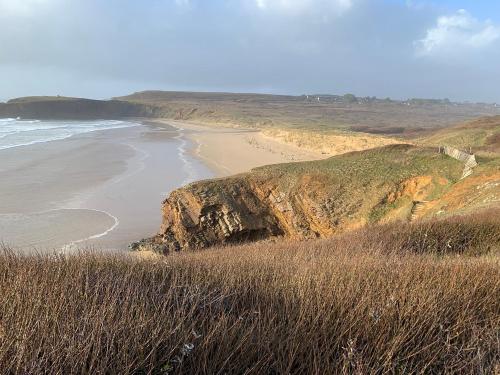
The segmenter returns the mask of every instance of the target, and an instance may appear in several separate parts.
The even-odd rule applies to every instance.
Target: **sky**
[[[109,98],[149,89],[162,90],[244,92],[291,94],[326,93],[335,94],[353,93],[359,96],[391,97],[396,99],[417,98],[446,98],[459,101],[500,102],[500,1],[494,0],[139,0],[0,0],[0,100],[27,95],[60,95],[99,98]]]

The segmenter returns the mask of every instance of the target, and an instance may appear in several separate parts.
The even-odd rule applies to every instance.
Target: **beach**
[[[57,139],[0,150],[0,241],[16,249],[43,251],[73,251],[77,249],[126,250],[130,243],[155,234],[161,223],[161,204],[171,191],[192,181],[241,173],[262,165],[317,159],[325,156],[305,151],[293,145],[285,145],[266,138],[260,132],[253,130],[209,127],[185,122],[162,120],[153,121],[137,119],[128,126],[73,135],[63,139]]]
[[[16,249],[44,251],[51,250],[59,251],[85,248],[126,250],[129,243],[155,233],[159,227],[161,203],[170,191],[195,179],[211,177],[213,173],[189,154],[189,142],[175,127],[144,125],[139,124],[125,128],[95,131],[58,140],[0,150],[0,241]]]
[[[257,167],[267,165],[312,160],[324,159],[329,156],[319,152],[309,151],[292,144],[286,144],[266,136],[259,130],[239,128],[210,126],[183,121],[167,120],[157,120],[153,122],[159,126],[173,126],[179,128],[193,142],[192,155],[201,160],[219,177],[227,176],[245,172]]]

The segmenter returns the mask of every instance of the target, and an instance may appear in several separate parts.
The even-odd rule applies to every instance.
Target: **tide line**
[[[186,185],[196,180],[197,176],[195,169],[193,165],[189,160],[186,149],[188,143],[185,138],[184,128],[178,127],[179,133],[175,138],[179,140],[180,144],[178,147],[178,155],[183,164],[183,169],[187,176],[182,182],[182,185]]]
[[[108,216],[114,220],[114,224],[104,232],[100,233],[81,239],[74,241],[62,246],[61,250],[64,252],[74,250],[77,244],[87,241],[104,237],[114,230],[119,226],[119,220],[117,217],[106,211],[95,209],[91,209],[83,208],[85,209],[77,208],[64,208],[58,210],[81,210],[92,211],[102,213]],[[55,210],[49,210],[52,211],[58,211],[57,209]]]

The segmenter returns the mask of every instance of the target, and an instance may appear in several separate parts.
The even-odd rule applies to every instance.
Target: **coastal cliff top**
[[[78,98],[74,97],[54,96],[27,96],[29,97],[24,97],[14,98],[7,101],[7,104],[21,104],[40,102],[66,101],[90,101],[93,99]]]

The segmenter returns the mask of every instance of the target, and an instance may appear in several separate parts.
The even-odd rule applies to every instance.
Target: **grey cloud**
[[[35,93],[55,93],[99,97],[118,95],[141,89],[223,90],[228,91],[258,91],[288,93],[323,92],[400,97],[420,96],[499,101],[498,87],[500,74],[498,56],[484,47],[492,60],[480,69],[472,61],[437,61],[415,56],[414,42],[425,38],[441,14],[431,7],[410,7],[380,0],[267,0],[259,6],[257,0],[226,1],[178,0],[107,0],[26,0],[33,5],[23,9],[12,6],[13,0],[0,0],[0,80],[5,83],[0,86],[0,98]]]
[[[427,30],[426,37],[416,42],[415,46],[417,50],[417,54],[421,56],[437,56],[443,58],[455,58],[464,54],[472,52],[477,53],[482,53],[482,50],[491,48],[491,45],[500,40],[500,27],[487,20],[482,22],[474,18],[465,9],[460,9],[456,13],[439,17],[435,26]]]

